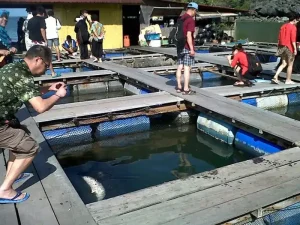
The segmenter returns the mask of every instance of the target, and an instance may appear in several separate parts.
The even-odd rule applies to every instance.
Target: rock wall
[[[300,13],[300,0],[262,0],[258,1],[256,0],[252,2],[251,7],[251,8],[257,15],[265,17],[285,17],[291,14],[292,13]]]

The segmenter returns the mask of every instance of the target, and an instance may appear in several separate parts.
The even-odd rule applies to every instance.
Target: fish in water
[[[88,176],[84,176],[82,177],[84,181],[88,184],[91,189],[91,193],[95,195],[98,201],[102,200],[104,199],[106,194],[105,191],[105,190],[102,184],[92,177]]]

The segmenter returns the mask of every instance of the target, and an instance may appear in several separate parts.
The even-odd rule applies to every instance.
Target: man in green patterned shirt
[[[66,95],[66,89],[64,83],[57,83],[51,86],[48,90],[55,90],[56,94],[46,99],[41,98],[38,88],[34,83],[33,76],[39,76],[45,73],[51,62],[52,56],[51,50],[46,47],[37,45],[30,48],[27,52],[23,62],[20,62],[9,64],[0,69],[0,148],[9,150],[9,159],[7,167],[7,172],[4,181],[0,187],[0,204],[9,203],[17,203],[25,201],[29,198],[29,194],[15,191],[12,187],[13,183],[23,178],[23,172],[31,163],[39,148],[38,144],[22,129],[20,128],[17,120],[14,115],[21,107],[24,102],[29,102],[38,113],[42,113],[50,109],[58,100]],[[58,89],[55,87],[59,84],[61,84]]]

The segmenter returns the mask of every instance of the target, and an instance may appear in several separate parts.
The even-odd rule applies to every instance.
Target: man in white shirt
[[[54,13],[51,9],[48,13],[48,17],[45,21],[46,23],[46,34],[48,45],[49,48],[51,49],[54,43],[54,45],[56,50],[57,56],[58,61],[62,61],[60,57],[59,43],[59,39],[58,30],[62,29],[61,28],[61,25],[58,19],[54,18]]]
[[[28,14],[26,20],[24,21],[22,29],[25,34],[25,40],[26,50],[30,50],[29,49],[31,46],[31,40],[29,38],[29,32],[27,28],[28,22],[33,16],[32,14],[32,10],[29,6],[26,10]]]

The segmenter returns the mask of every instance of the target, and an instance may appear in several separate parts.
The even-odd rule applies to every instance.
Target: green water
[[[248,157],[227,144],[224,144],[197,130],[195,120],[193,124],[181,125],[172,125],[162,121],[166,120],[155,120],[151,125],[150,131],[122,136],[117,136],[109,139],[97,140],[84,146],[81,150],[72,150],[70,145],[65,153],[61,152],[56,156],[68,176],[81,197],[86,204],[92,202],[103,200],[91,192],[91,186],[88,185],[83,178],[88,176],[93,178],[102,184],[105,191],[105,199],[110,198],[177,179],[187,178],[188,176],[246,160]]]
[[[300,104],[298,105],[299,104],[285,107],[283,107],[269,110],[271,111],[279,114],[290,118],[293,119],[300,121]]]

